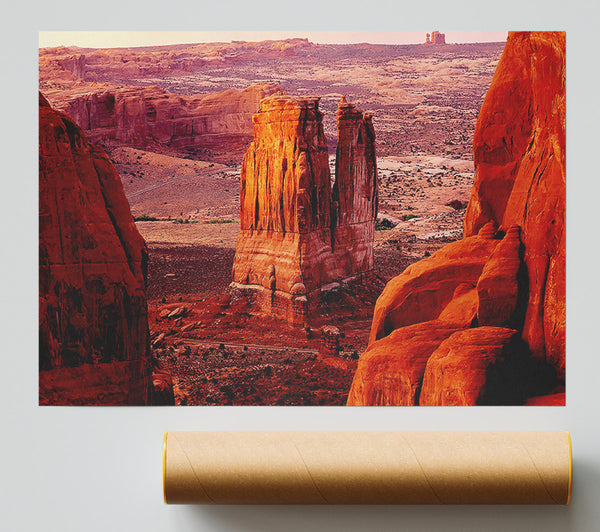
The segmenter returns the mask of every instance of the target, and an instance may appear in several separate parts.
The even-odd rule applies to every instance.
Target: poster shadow
[[[468,505],[460,506],[396,505],[370,505],[360,506],[342,505],[320,506],[311,505],[253,506],[184,506],[173,508],[179,522],[185,522],[190,530],[230,530],[249,532],[263,532],[270,531],[303,532],[320,530],[349,532],[370,530],[377,531],[407,530],[456,532],[467,530],[483,530],[490,532],[509,530],[515,532],[536,530],[553,531],[581,531],[594,530],[597,524],[586,521],[594,514],[593,507],[598,504],[595,487],[600,483],[600,472],[594,464],[575,459],[573,467],[574,472],[571,504],[567,506],[529,505]]]

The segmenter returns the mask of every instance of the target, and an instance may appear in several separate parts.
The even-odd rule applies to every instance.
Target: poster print
[[[552,405],[565,404],[565,41],[563,32],[437,33],[397,35],[386,44],[376,34],[342,35],[327,44],[314,37],[240,38],[188,44],[169,33],[171,45],[151,41],[157,34],[147,34],[143,46],[75,45],[73,33],[40,33],[39,246],[39,402],[45,405]],[[102,34],[77,32],[92,41]]]

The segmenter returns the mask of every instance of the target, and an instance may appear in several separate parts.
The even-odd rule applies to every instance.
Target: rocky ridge
[[[91,141],[107,147],[125,146],[156,150],[170,149],[177,152],[188,152],[192,155],[199,155],[208,160],[229,160],[237,154],[241,156],[252,138],[252,114],[257,111],[261,99],[267,96],[282,93],[282,89],[273,83],[253,84],[242,91],[233,89],[210,94],[187,96],[168,93],[159,87],[134,87],[118,88],[112,85],[98,86],[87,84],[74,85],[68,89],[53,89],[46,92],[48,99],[59,110],[71,117],[84,131]]]

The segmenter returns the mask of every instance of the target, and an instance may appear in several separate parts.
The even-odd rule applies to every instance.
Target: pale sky
[[[313,43],[332,44],[358,43],[365,42],[376,44],[417,44],[425,42],[425,34],[433,30],[425,31],[399,32],[384,31],[380,32],[360,32],[336,31],[332,32],[314,31],[232,31],[197,32],[183,31],[178,32],[136,31],[47,31],[39,32],[39,44],[40,48],[59,46],[78,46],[84,48],[109,48],[209,42],[228,42],[234,40],[257,41],[300,37],[307,38]],[[492,32],[474,31],[455,32],[439,30],[446,34],[446,43],[491,42],[501,42],[507,39],[507,31]]]

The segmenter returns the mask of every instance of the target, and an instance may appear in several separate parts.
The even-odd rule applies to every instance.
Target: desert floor
[[[153,351],[155,359],[174,376],[177,404],[343,404],[356,367],[356,358],[366,347],[375,300],[385,283],[412,263],[434,252],[447,242],[461,238],[462,218],[473,181],[473,166],[470,160],[433,156],[391,156],[378,158],[380,202],[380,219],[388,219],[394,227],[375,231],[375,281],[370,290],[357,294],[342,294],[312,322],[310,331],[290,327],[275,319],[258,316],[240,300],[236,301],[228,291],[239,230],[239,165],[228,166],[163,155],[130,148],[117,148],[109,153],[120,174],[138,228],[148,244],[150,254],[148,292]],[[344,336],[339,357],[324,355],[321,328],[325,325],[336,325]],[[180,308],[180,315],[169,318],[160,316]]]

